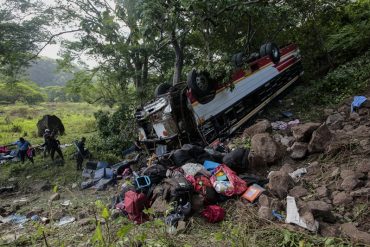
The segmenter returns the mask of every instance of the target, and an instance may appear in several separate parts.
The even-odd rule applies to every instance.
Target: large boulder
[[[318,123],[307,123],[295,126],[294,126],[291,128],[293,135],[296,140],[297,141],[302,142],[306,142],[310,140],[312,133],[321,125]]]
[[[252,170],[254,168],[262,167],[266,165],[272,164],[274,163],[280,159],[282,155],[282,151],[279,146],[273,139],[270,134],[266,133],[262,133],[254,135],[251,141],[251,151],[249,155],[249,159],[251,166]]]
[[[311,153],[324,152],[326,149],[332,138],[332,135],[326,124],[322,124],[318,129],[313,132],[312,137],[309,143],[308,147],[308,151]]]
[[[270,132],[272,131],[271,124],[268,120],[261,120],[248,128],[244,130],[243,135],[248,137],[252,137],[257,134],[261,133]]]
[[[57,132],[57,134],[63,135],[65,132],[65,128],[62,122],[57,116],[53,115],[44,115],[41,120],[39,120],[37,124],[38,132],[38,136],[41,137],[42,137],[46,129]]]

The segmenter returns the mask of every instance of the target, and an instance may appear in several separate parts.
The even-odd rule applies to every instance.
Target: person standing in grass
[[[82,170],[82,166],[84,158],[90,156],[89,150],[85,149],[85,145],[86,139],[87,138],[83,137],[82,136],[81,141],[77,142],[76,140],[76,146],[77,150],[76,161],[77,170]]]
[[[31,148],[31,143],[27,141],[22,137],[20,139],[14,143],[13,144],[17,145],[18,150],[18,154],[21,160],[22,164],[24,163],[26,157],[30,160],[33,165],[34,163],[34,161],[32,156],[27,153],[28,149]]]
[[[50,143],[51,133],[49,129],[45,129],[44,135],[43,136],[44,140],[44,144],[41,145],[43,148],[44,146],[43,157],[46,158],[47,154],[50,154]]]
[[[55,152],[57,152],[59,156],[62,160],[64,163],[64,157],[62,152],[60,148],[60,141],[56,138],[56,134],[54,130],[53,133],[50,135],[49,140],[50,151],[51,159],[54,161]]]

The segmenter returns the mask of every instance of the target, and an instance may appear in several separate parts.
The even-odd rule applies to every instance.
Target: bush
[[[303,98],[308,99],[316,104],[335,104],[340,102],[346,98],[355,94],[362,92],[370,83],[370,50],[363,55],[347,63],[340,66],[334,70],[330,72],[322,79],[310,82],[310,88],[306,93]]]
[[[25,81],[23,82],[19,82],[12,84],[0,83],[0,101],[5,102],[11,103],[15,103],[18,101],[25,102],[23,103],[33,104],[45,101],[46,95],[44,95],[41,91],[40,86],[39,88],[36,84],[29,82]]]
[[[126,105],[121,105],[115,113],[111,114],[107,112],[100,111],[95,113],[96,123],[98,131],[98,135],[93,138],[92,146],[94,150],[100,153],[104,153],[108,152],[112,153],[116,155],[120,155],[121,151],[127,147],[131,146],[136,134],[135,123],[133,117],[133,108]]]

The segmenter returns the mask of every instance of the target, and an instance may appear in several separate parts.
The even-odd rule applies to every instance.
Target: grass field
[[[69,143],[73,140],[79,138],[83,135],[88,135],[93,132],[96,131],[94,113],[99,110],[108,110],[110,109],[85,103],[72,103],[44,103],[32,106],[23,104],[7,105],[0,105],[0,145],[8,144],[23,136],[33,144],[39,144],[43,142],[42,138],[37,136],[37,129],[36,124],[45,114],[55,115],[61,119],[66,129],[66,134],[59,137],[61,143]]]

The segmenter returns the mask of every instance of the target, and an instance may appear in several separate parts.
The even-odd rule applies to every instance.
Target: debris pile
[[[367,157],[370,150],[370,105],[366,101],[359,107],[355,107],[352,113],[350,104],[344,105],[337,111],[330,109],[325,110],[326,118],[322,123],[302,123],[298,120],[287,122],[271,123],[267,120],[263,120],[246,129],[238,141],[223,143],[219,141],[205,147],[185,143],[181,148],[161,155],[145,156],[144,152],[112,166],[104,162],[88,162],[82,175],[87,179],[81,184],[81,188],[92,188],[103,191],[110,183],[116,185],[117,192],[112,201],[112,217],[123,216],[138,224],[148,221],[154,216],[163,219],[167,226],[167,232],[171,234],[182,232],[190,223],[189,218],[193,215],[198,215],[204,218],[206,222],[217,223],[228,217],[224,207],[224,202],[231,198],[241,200],[239,204],[254,207],[259,218],[274,221],[279,224],[313,232],[329,237],[346,237],[356,242],[370,243],[369,207],[370,183],[370,158]],[[69,216],[64,214],[65,218],[53,216],[59,225],[70,224],[75,221],[81,225],[89,222],[86,216]],[[0,220],[7,223],[28,220],[38,220],[32,215],[43,215],[36,212],[25,217],[18,215],[8,215]],[[60,200],[60,195],[56,193],[49,198],[50,203]],[[66,208],[72,203],[67,200],[59,204]],[[0,191],[12,191],[13,188],[4,187]]]

